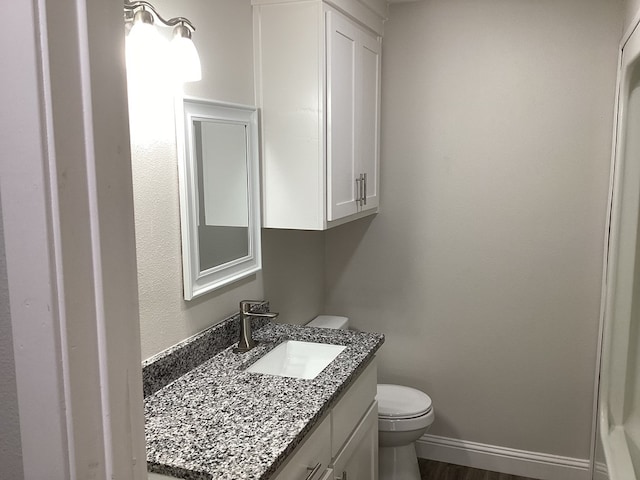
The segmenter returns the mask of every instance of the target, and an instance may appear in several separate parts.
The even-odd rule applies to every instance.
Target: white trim
[[[589,459],[579,459],[543,453],[526,451],[426,434],[416,442],[416,450],[418,457],[481,469],[545,480],[591,480]]]
[[[0,54],[17,64],[2,80],[2,105],[7,107],[0,121],[5,158],[0,163],[3,229],[7,261],[5,274],[8,280],[22,456],[25,479],[75,480],[85,478],[135,480],[146,479],[142,395],[132,199],[123,195],[131,191],[124,77],[122,50],[122,1],[56,0],[35,0],[11,3],[11,17],[19,19],[20,28],[6,29],[0,37],[18,39],[19,50],[10,42],[0,42]]]
[[[47,9],[47,0],[37,0],[34,4],[36,9],[40,34],[38,38],[40,53],[40,68],[42,92],[41,106],[43,118],[43,127],[46,144],[47,160],[45,165],[48,184],[49,221],[52,263],[52,277],[54,279],[52,292],[55,296],[55,311],[59,324],[60,369],[62,377],[59,381],[63,396],[65,412],[66,436],[66,443],[65,448],[68,454],[68,474],[70,479],[77,479],[75,437],[72,418],[73,418],[72,389],[70,378],[71,363],[69,356],[70,347],[65,323],[62,319],[66,319],[66,307],[64,291],[64,277],[62,243],[62,235],[59,221],[53,220],[61,217],[58,189],[51,186],[59,185],[57,165],[53,109],[52,87],[49,50],[47,42],[49,37],[46,15]]]
[[[176,97],[175,107],[176,117],[176,133],[178,156],[178,167],[184,296],[185,300],[191,300],[259,272],[262,268],[261,239],[260,183],[259,160],[258,113],[256,107],[234,103],[216,101],[186,96]],[[193,145],[195,135],[193,129],[195,119],[242,126],[246,129],[247,204],[248,222],[248,250],[246,255],[203,270],[200,259],[198,199],[198,167]]]
[[[103,250],[101,244],[100,219],[100,209],[98,205],[98,182],[96,168],[97,161],[95,144],[92,81],[90,46],[91,41],[88,29],[88,14],[86,2],[80,1],[76,3],[78,12],[77,23],[79,41],[78,45],[80,90],[79,94],[83,107],[84,158],[87,176],[86,181],[88,210],[89,214],[88,218],[91,252],[91,274],[93,285],[97,342],[97,356],[99,373],[101,406],[104,467],[106,478],[115,478],[114,471],[115,467],[113,445],[115,440],[112,430],[112,385],[109,381],[109,368],[108,329],[106,322],[104,292],[105,288],[102,261]]]
[[[42,72],[44,55],[48,51],[43,46],[47,16],[43,3],[33,1],[8,3],[3,13],[13,19],[18,28],[9,27],[0,33],[0,56],[5,64],[9,60],[13,65],[3,77],[0,98],[3,108],[0,118],[0,142],[3,146],[3,157],[0,163],[0,190],[6,262],[5,274],[8,286],[11,330],[12,334],[16,389],[19,417],[20,439],[15,439],[15,432],[11,431],[10,445],[17,443],[21,454],[22,472],[9,471],[8,475],[17,474],[26,479],[37,478],[70,479],[66,401],[62,384],[65,374],[59,342],[60,328],[57,275],[54,246],[51,239],[52,220],[49,199],[48,169],[54,159],[49,138],[51,133],[44,102],[50,100],[47,79]]]

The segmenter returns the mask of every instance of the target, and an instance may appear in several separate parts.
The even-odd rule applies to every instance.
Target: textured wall
[[[131,101],[132,144],[142,346],[142,357],[146,358],[221,320],[238,309],[238,301],[245,299],[271,299],[275,310],[280,311],[283,322],[302,323],[320,312],[323,299],[323,285],[324,233],[263,231],[263,272],[189,302],[183,301],[178,187],[173,102],[170,94],[166,93],[141,106],[139,99]],[[165,17],[184,16],[195,22],[197,30],[193,37],[200,54],[203,70],[203,81],[185,85],[187,95],[220,101],[254,105],[252,12],[250,0],[229,0],[177,2],[173,0],[161,0],[153,3]]]
[[[606,210],[617,49],[622,27],[622,4],[606,0],[522,1],[429,0],[390,6],[390,19],[385,25],[382,105],[381,214],[327,232],[327,312],[348,314],[357,328],[384,332],[388,339],[380,354],[380,376],[383,381],[405,383],[425,390],[433,397],[437,419],[430,433],[469,441],[588,459],[589,449],[600,298],[603,241]]]
[[[239,282],[188,302],[183,299],[179,201],[173,101],[170,91],[156,97],[152,103],[138,106],[145,99],[135,98],[130,92],[130,106],[139,286],[142,357],[146,358],[219,321],[237,310],[239,301],[245,298],[263,298],[262,274],[251,276]],[[163,0],[154,3],[164,17],[185,16],[195,23],[197,31],[193,38],[200,53],[203,69],[203,80],[185,87],[186,94],[208,99],[254,105],[253,83],[251,6],[249,1],[221,0],[212,3],[204,0],[181,2]]]

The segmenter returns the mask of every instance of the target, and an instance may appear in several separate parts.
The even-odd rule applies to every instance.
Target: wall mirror
[[[178,100],[176,109],[178,150],[184,294],[187,301],[257,272],[261,267],[261,262],[257,112],[254,107],[188,98]]]

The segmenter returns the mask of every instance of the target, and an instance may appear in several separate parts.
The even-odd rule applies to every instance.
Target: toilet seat
[[[434,415],[431,398],[419,390],[404,386],[387,384],[378,384],[376,400],[378,401],[378,424],[380,432],[406,432],[425,429],[434,422]]]
[[[378,417],[378,429],[381,434],[384,432],[400,432],[423,431],[429,427],[433,423],[435,416],[432,409],[428,413],[414,418],[400,418]]]
[[[410,419],[424,416],[432,410],[432,400],[428,395],[421,391],[410,387],[398,385],[386,384],[378,384],[376,399],[378,402],[379,418],[398,419]]]

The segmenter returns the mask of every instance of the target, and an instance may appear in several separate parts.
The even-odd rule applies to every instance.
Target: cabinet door
[[[323,478],[331,457],[330,420],[329,415],[322,422],[291,456],[286,464],[274,478],[274,480],[318,480]]]
[[[381,51],[381,45],[377,37],[365,31],[361,31],[358,44],[359,53],[358,58],[359,63],[357,83],[358,89],[357,131],[356,135],[357,143],[357,172],[367,176],[364,189],[364,198],[359,207],[360,211],[377,208],[379,204],[379,142]]]
[[[346,443],[336,458],[333,466],[335,480],[378,480],[378,413],[377,402],[373,402],[366,415]]]
[[[326,133],[327,149],[327,220],[332,221],[356,213],[357,209],[356,202],[358,191],[356,187],[356,178],[360,172],[356,172],[356,67],[358,52],[357,43],[359,29],[335,11],[327,11],[326,15],[327,99],[327,129]]]

